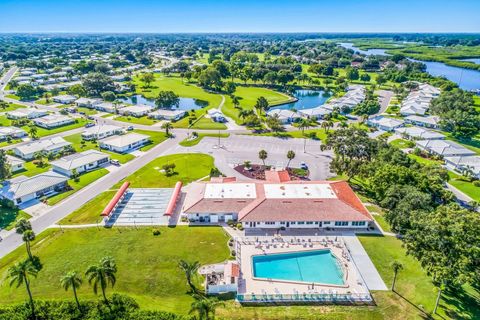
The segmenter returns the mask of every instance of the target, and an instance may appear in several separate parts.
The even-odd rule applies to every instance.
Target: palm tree
[[[238,117],[244,120],[249,116],[251,115],[251,110],[241,109],[240,109],[238,113]]]
[[[17,234],[22,234],[27,230],[32,230],[31,223],[27,220],[28,219],[22,218],[18,220],[15,225],[15,229]]]
[[[394,261],[393,263],[392,261],[391,267],[394,273],[394,276],[391,289],[393,291],[395,291],[395,284],[398,272],[403,269],[403,265],[399,262],[398,261]]]
[[[167,136],[170,136],[170,132],[173,128],[172,124],[170,123],[172,122],[164,122],[161,127],[161,128],[165,130]]]
[[[240,101],[238,97],[238,96],[233,95],[232,98],[232,102],[235,108],[238,109],[240,105]]]
[[[108,299],[107,299],[105,291],[110,282],[112,289],[116,282],[116,278],[115,275],[117,271],[117,267],[115,261],[112,257],[103,257],[98,265],[92,265],[87,269],[85,274],[88,278],[89,284],[93,285],[93,290],[95,294],[97,294],[99,284],[102,291],[102,294],[105,302],[108,304]]]
[[[291,161],[292,160],[295,158],[295,152],[291,150],[290,149],[287,153],[288,162],[286,167],[288,168]]]
[[[436,314],[440,300],[441,296],[442,293],[445,288],[445,284],[443,283],[441,283],[438,287],[439,290],[438,293],[436,300],[435,306],[433,312],[433,314]]]
[[[192,293],[197,293],[197,290],[192,280],[196,275],[197,272],[200,267],[200,263],[197,261],[191,263],[184,260],[180,260],[178,264],[179,268],[183,270],[185,274],[187,282],[191,289]]]
[[[77,291],[76,290],[81,287],[82,281],[82,280],[79,274],[75,271],[71,271],[71,272],[66,273],[60,280],[62,286],[67,292],[70,287],[72,287],[73,292],[78,309],[80,310],[81,308],[77,295]]]
[[[348,123],[345,121],[341,121],[339,125],[341,129],[342,128],[347,128],[348,127]]]
[[[198,312],[199,320],[215,320],[215,314],[216,308],[224,304],[216,298],[206,298],[202,296],[195,296],[196,300],[191,304],[191,308],[190,313]]]
[[[304,135],[305,128],[306,129],[307,129],[311,127],[311,124],[309,119],[303,118],[299,121],[298,126],[301,130],[302,131],[302,135]]]
[[[259,159],[262,160],[263,164],[264,168],[265,166],[265,159],[267,159],[268,155],[267,151],[262,149],[262,150],[259,151]]]
[[[29,256],[30,260],[33,260],[33,257],[31,251],[31,241],[35,240],[35,233],[31,230],[26,230],[23,232],[22,239],[25,243],[28,256]]]
[[[8,107],[8,103],[4,101],[0,101],[0,108],[4,110]]]
[[[17,288],[24,284],[25,284],[29,297],[32,314],[32,318],[34,319],[36,318],[35,314],[34,303],[32,295],[30,288],[30,282],[29,277],[31,276],[36,277],[38,273],[37,269],[31,261],[32,260],[26,260],[16,264],[9,268],[7,277],[11,279],[10,284],[10,288],[15,283]]]
[[[38,133],[37,127],[33,124],[29,126],[29,133],[32,139],[34,139],[34,140],[38,138],[37,131]]]

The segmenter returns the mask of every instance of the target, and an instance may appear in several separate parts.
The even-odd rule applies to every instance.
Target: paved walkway
[[[365,282],[369,290],[388,290],[388,289],[373,263],[370,259],[367,253],[363,247],[360,241],[354,233],[348,234],[343,234],[343,238],[349,249],[353,259]]]

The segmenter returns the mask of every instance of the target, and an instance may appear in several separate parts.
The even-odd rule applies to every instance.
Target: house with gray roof
[[[109,162],[110,158],[109,154],[104,153],[94,149],[90,149],[80,153],[77,153],[63,157],[57,160],[50,162],[54,171],[69,177],[73,175],[74,169],[78,174],[96,169],[100,166]]]
[[[102,149],[105,149],[119,153],[125,153],[139,148],[150,142],[150,136],[142,134],[134,133],[129,133],[129,134],[117,136],[113,136],[99,141],[99,144]]]
[[[440,155],[445,157],[454,156],[468,156],[477,154],[474,151],[470,150],[455,142],[447,140],[420,140],[415,143],[419,148],[430,153]]]
[[[44,154],[51,153],[55,154],[65,149],[66,147],[71,146],[71,143],[66,141],[60,137],[55,137],[53,138],[47,138],[40,140],[28,143],[29,144],[19,145],[13,149],[14,154],[20,157],[25,160],[30,160],[34,158],[35,153],[40,152]]]
[[[10,180],[4,181],[2,188],[0,191],[0,198],[12,201],[14,205],[19,205],[27,202],[36,199],[46,196],[50,196],[65,191],[68,185],[68,178],[52,171],[50,171],[31,177],[21,176]]]

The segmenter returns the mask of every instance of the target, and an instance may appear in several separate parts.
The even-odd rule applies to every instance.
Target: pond
[[[353,43],[339,43],[339,45],[347,49],[351,49],[355,51],[368,56],[375,55],[379,55],[383,56],[390,55],[385,52],[387,50],[385,49],[371,49],[363,50],[358,48],[353,45]]]
[[[174,109],[183,110],[195,110],[203,108],[209,105],[207,101],[197,99],[180,97],[179,100],[180,100],[179,107]],[[141,95],[132,95],[134,96],[124,97],[121,98],[123,102],[135,105],[141,104],[156,107],[155,99],[150,99],[146,98]]]
[[[314,108],[324,104],[328,99],[331,95],[329,93],[321,90],[307,90],[301,89],[303,90],[296,90],[293,96],[298,99],[297,101],[272,107],[271,109],[286,109],[286,110],[290,109],[301,110]]]
[[[451,66],[445,64],[440,62],[428,61],[417,60],[413,59],[408,60],[424,63],[426,66],[426,71],[430,74],[434,76],[442,76],[453,82],[457,83],[461,89],[468,90],[476,90],[480,89],[480,71],[470,69]]]
[[[450,66],[440,62],[418,60],[409,58],[409,60],[424,63],[426,66],[426,72],[434,76],[442,76],[453,82],[457,83],[461,89],[468,90],[476,90],[480,89],[480,71],[465,68]],[[386,49],[376,49],[362,50],[354,46],[353,43],[338,43],[343,47],[367,55],[389,55],[385,53]],[[474,58],[472,59],[466,59],[463,61],[470,61],[476,63],[480,63],[480,58]]]
[[[460,61],[472,62],[476,64],[480,64],[480,58],[469,58],[467,59],[460,59]]]

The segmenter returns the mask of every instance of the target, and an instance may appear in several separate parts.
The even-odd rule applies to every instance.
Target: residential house
[[[466,156],[475,155],[474,151],[470,150],[455,142],[447,140],[420,140],[416,142],[417,147],[427,152],[445,157],[454,156]]]
[[[26,119],[34,119],[39,117],[46,116],[48,113],[45,111],[40,109],[32,108],[22,108],[14,110],[13,110],[6,113],[7,117],[8,118],[13,120]]]
[[[0,191],[0,198],[6,199],[12,201],[14,205],[20,205],[32,200],[62,192],[68,187],[68,178],[52,171],[47,171],[49,172],[42,173],[32,177],[21,176],[4,182],[1,190]]]
[[[140,117],[145,116],[154,109],[152,106],[144,105],[132,105],[134,106],[130,106],[119,109],[119,113],[126,116]]]
[[[376,127],[381,130],[386,131],[392,131],[404,125],[404,121],[402,120],[381,116],[375,116],[377,117],[368,118],[367,123],[369,126]]]
[[[19,145],[13,149],[14,154],[20,157],[25,160],[30,160],[34,158],[35,153],[40,152],[44,154],[52,153],[55,154],[62,151],[67,147],[71,146],[71,143],[66,141],[60,137],[55,137],[53,138],[46,138],[23,145]]]
[[[27,136],[27,133],[23,129],[12,126],[2,127],[0,125],[0,141],[8,139],[8,138],[15,139],[21,138]]]
[[[102,101],[99,99],[95,99],[82,97],[76,100],[75,101],[76,106],[79,107],[84,107],[92,109],[95,108],[96,105],[101,103]]]
[[[181,110],[175,109],[177,110],[169,109],[158,109],[154,111],[147,114],[151,118],[153,118],[159,120],[171,120],[175,121],[179,120],[185,116],[186,115],[186,111],[185,110]]]
[[[405,122],[419,126],[430,128],[438,128],[440,119],[438,116],[425,116],[411,115],[404,118]]]
[[[83,140],[98,140],[103,139],[110,136],[124,133],[126,131],[121,127],[113,125],[95,125],[84,130],[81,135]]]
[[[355,194],[346,181],[291,181],[287,171],[266,171],[266,181],[237,181],[235,177],[223,178],[213,178],[207,182],[195,182],[190,185],[182,210],[191,222],[197,221],[211,223],[217,223],[231,220],[240,222],[245,229],[306,229],[345,228],[366,229],[373,220],[370,214],[361,201]]]
[[[472,155],[474,156],[458,156],[446,157],[444,158],[446,166],[449,170],[460,172],[458,173],[463,173],[468,170],[472,172],[471,173],[475,178],[480,179],[480,156]]]
[[[92,149],[81,152],[73,154],[66,156],[54,161],[50,162],[52,166],[53,171],[60,173],[68,177],[72,176],[75,170],[78,174],[96,169],[100,166],[109,162],[110,158],[109,154],[108,154]]]
[[[445,139],[445,135],[442,134],[434,131],[418,127],[401,127],[394,130],[397,134],[408,137],[409,139],[416,140],[428,140]]]
[[[278,117],[278,119],[282,124],[286,124],[294,122],[302,118],[302,116],[298,113],[288,109],[274,109],[267,112],[268,116],[274,117]]]
[[[12,156],[7,154],[6,156],[8,164],[10,165],[10,169],[12,173],[14,173],[21,170],[23,170],[26,168],[24,167],[25,161],[23,160]]]
[[[52,97],[52,100],[55,102],[63,104],[69,104],[73,103],[78,99],[74,96],[70,95],[60,95]]]
[[[224,115],[219,109],[213,108],[211,110],[210,108],[207,112],[209,118],[216,122],[226,122],[226,119]]]
[[[141,147],[150,142],[150,136],[142,134],[134,133],[133,132],[125,135],[115,136],[110,137],[99,141],[99,144],[101,148],[105,149],[119,153],[125,153],[136,149]]]
[[[43,128],[50,129],[54,128],[71,124],[75,122],[75,120],[71,117],[59,114],[51,114],[46,116],[38,118],[33,120],[34,124],[38,126]]]

